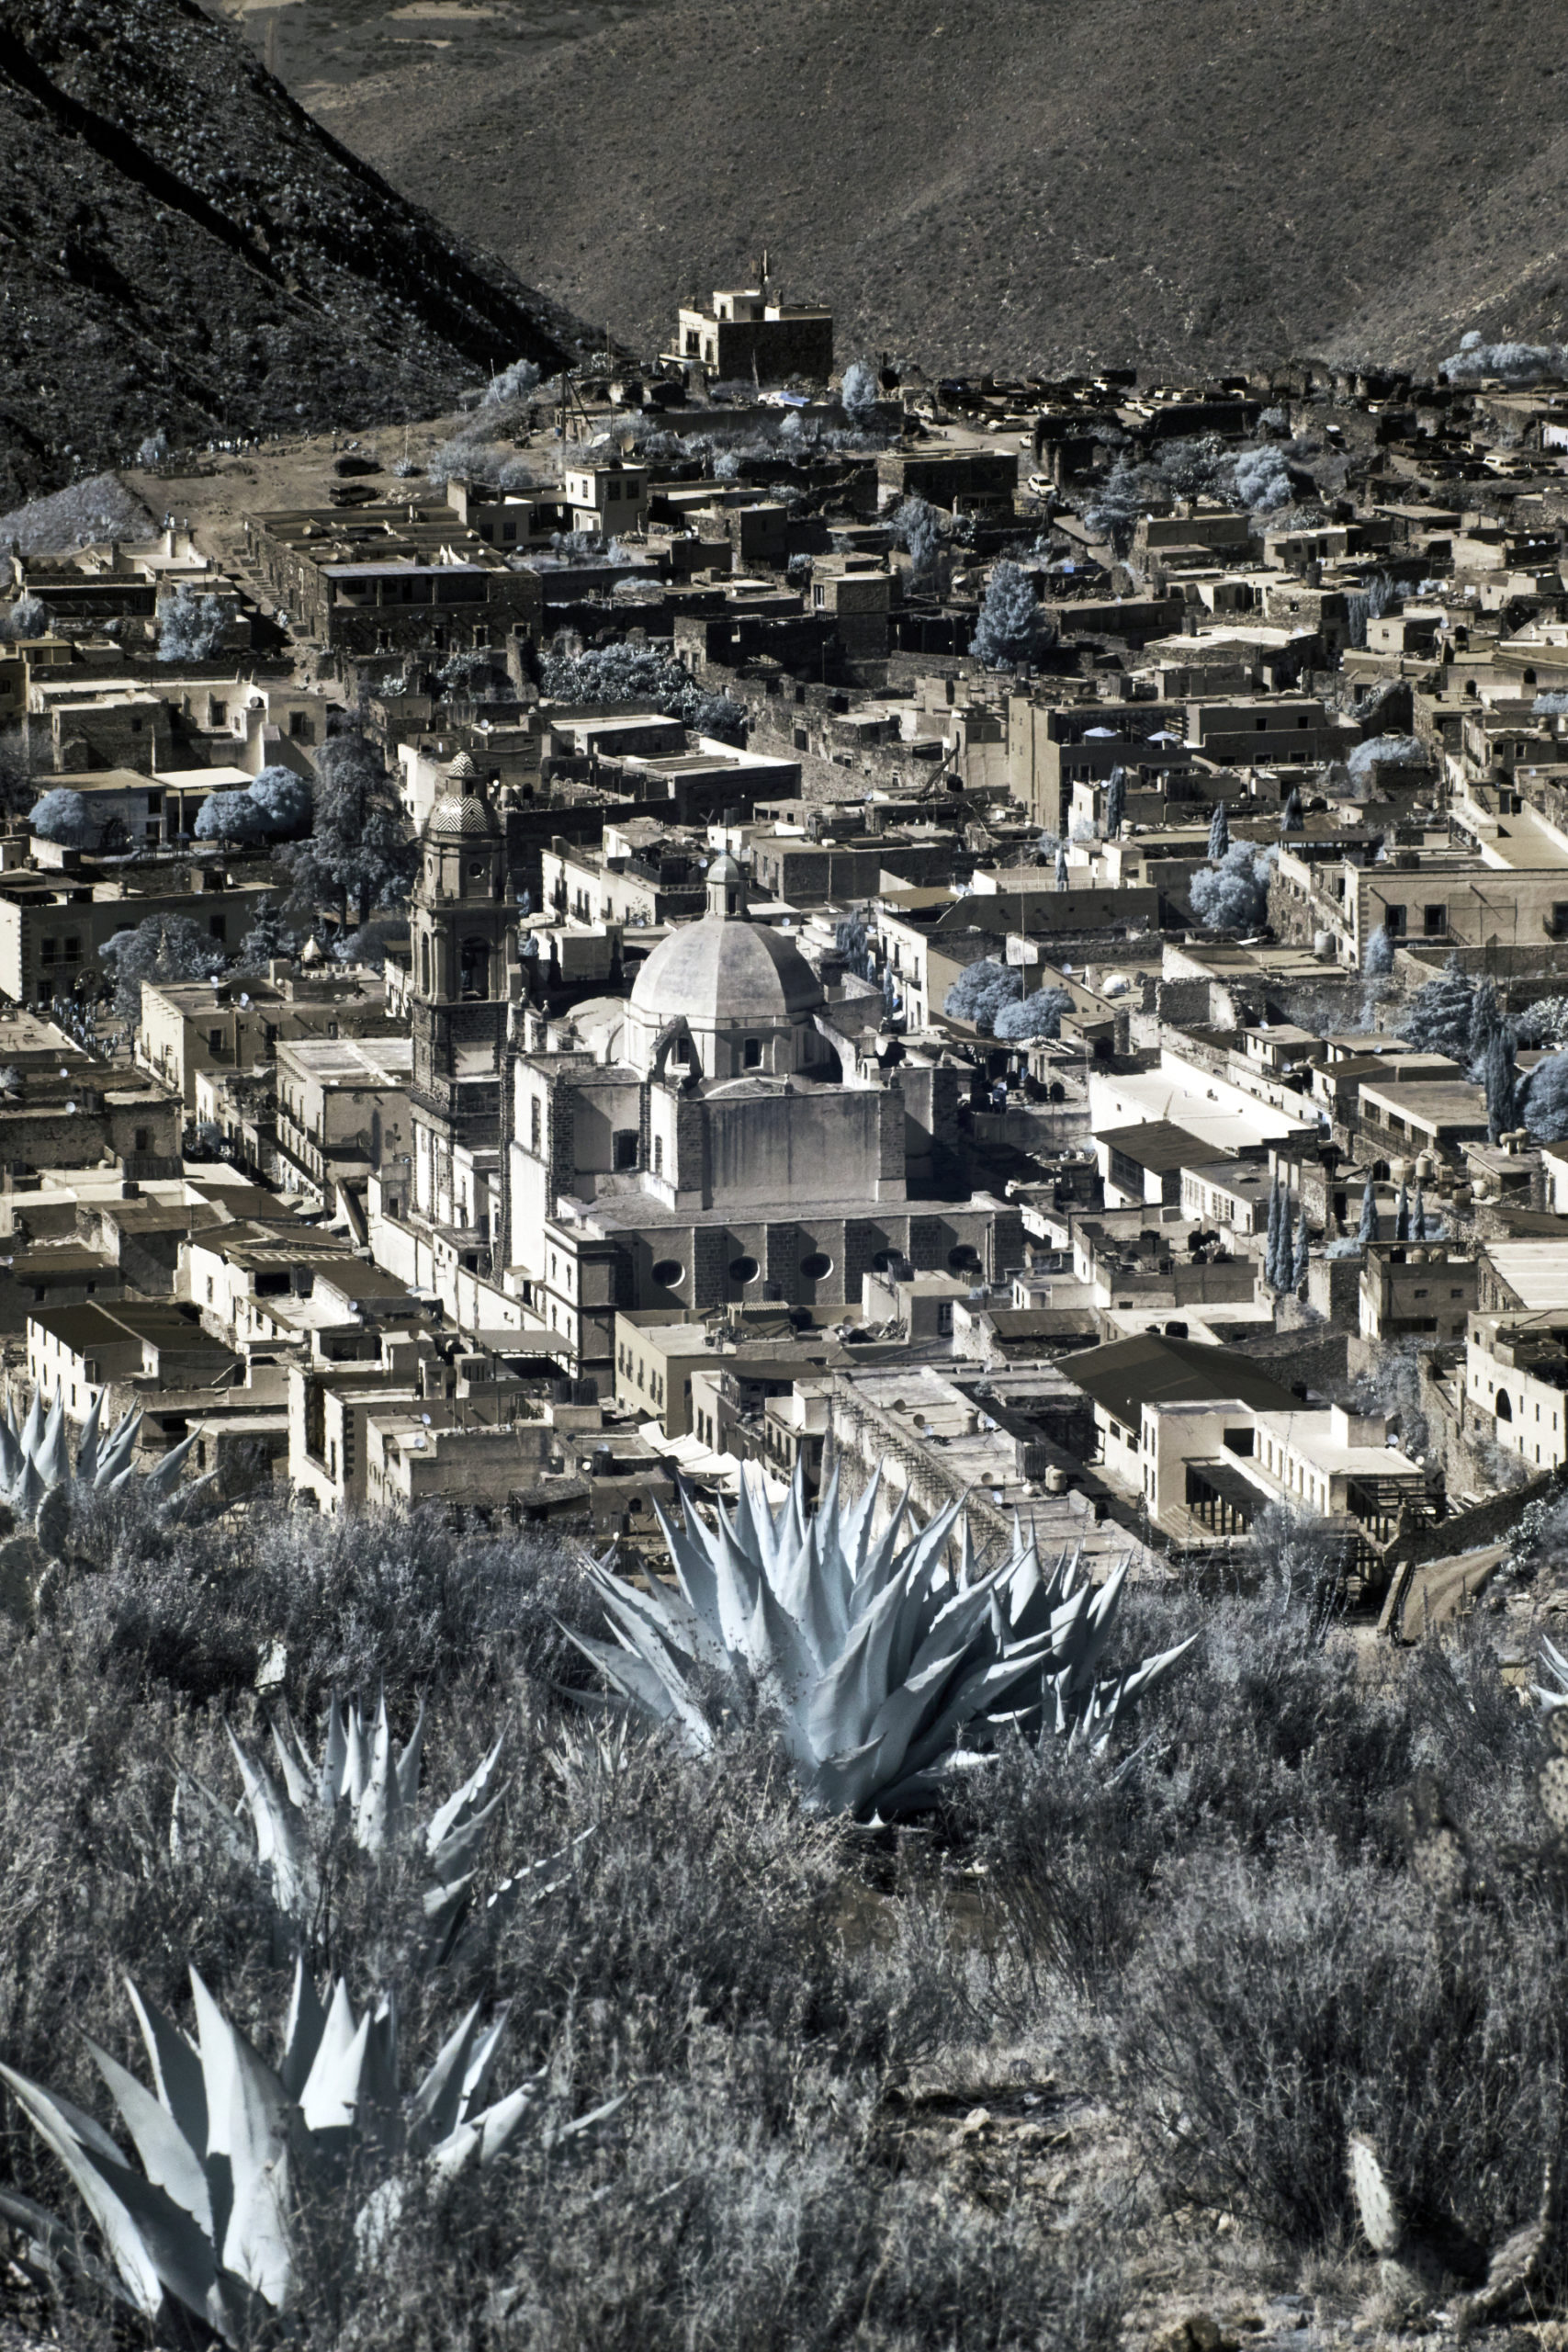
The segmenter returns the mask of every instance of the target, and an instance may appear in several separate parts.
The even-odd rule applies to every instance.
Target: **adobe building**
[[[796,376],[825,383],[833,368],[832,313],[819,305],[788,305],[771,299],[766,277],[759,288],[715,290],[709,310],[682,306],[678,312],[675,349],[668,356],[684,365],[697,364],[708,374],[722,380],[749,379],[771,384]]]

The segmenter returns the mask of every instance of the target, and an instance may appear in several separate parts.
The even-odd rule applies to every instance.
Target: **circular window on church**
[[[653,1283],[669,1289],[677,1286],[684,1280],[684,1270],[679,1261],[672,1259],[664,1259],[654,1263],[651,1272]]]
[[[759,1263],[752,1256],[742,1254],[730,1261],[728,1270],[731,1280],[739,1283],[749,1283],[756,1280],[760,1272]]]
[[[802,1276],[808,1281],[821,1281],[832,1272],[832,1260],[826,1252],[814,1251],[801,1261],[799,1271]]]

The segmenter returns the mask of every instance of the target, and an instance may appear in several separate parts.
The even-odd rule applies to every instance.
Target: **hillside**
[[[0,149],[7,161],[0,219],[6,334],[0,340],[0,506],[124,457],[160,426],[173,442],[431,413],[497,363],[523,355],[551,362],[572,324],[495,263],[464,248],[314,123],[234,34],[181,0],[8,0],[0,61]]]
[[[840,353],[886,347],[951,367],[1134,363],[1185,371],[1310,353],[1364,353],[1429,365],[1472,324],[1491,334],[1562,332],[1567,144],[1555,105],[1568,72],[1568,22],[1554,0],[1487,0],[1438,18],[1409,0],[1370,10],[1353,0],[1186,0],[1177,8],[1139,0],[672,0],[577,40],[490,49],[409,50],[430,62],[312,86],[310,98],[356,153],[575,310],[650,346],[668,340],[674,305],[694,288],[747,280],[764,243],[789,293],[829,300],[840,316]]]

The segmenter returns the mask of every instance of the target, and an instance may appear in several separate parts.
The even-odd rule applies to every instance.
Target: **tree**
[[[992,1033],[998,1041],[1018,1042],[1041,1038],[1055,1038],[1059,1035],[1062,1017],[1072,1010],[1072,998],[1066,990],[1055,987],[1041,989],[1025,999],[1002,1001],[992,1016]]]
[[[1568,1138],[1568,1051],[1553,1055],[1535,1066],[1522,1082],[1515,1112],[1538,1142],[1556,1142]]]
[[[1069,868],[1066,844],[1058,842],[1055,855],[1055,880],[1057,891],[1066,891],[1069,887]]]
[[[300,943],[298,933],[284,924],[278,904],[269,899],[263,906],[253,927],[241,941],[236,962],[238,968],[246,971],[262,972],[271,961],[290,959],[297,954]]]
[[[1012,971],[991,957],[968,965],[948,989],[942,1010],[948,1016],[970,1022],[984,1034],[987,1034],[994,1016],[1003,1004],[1019,997],[1019,983]]]
[[[1483,1050],[1482,1065],[1487,1115],[1489,1142],[1495,1146],[1513,1125],[1514,1108],[1517,1086],[1517,1057],[1513,1033],[1506,1023],[1498,1021]]]
[[[851,363],[844,370],[840,390],[840,403],[852,424],[863,429],[875,422],[881,386],[874,372],[866,362],[857,360]]]
[[[699,694],[683,707],[680,714],[692,731],[698,736],[744,749],[747,738],[748,716],[745,707],[726,693]]]
[[[1359,743],[1350,753],[1347,764],[1349,776],[1356,781],[1369,780],[1376,768],[1384,765],[1405,766],[1425,766],[1430,763],[1426,745],[1413,736],[1380,736]]]
[[[1235,493],[1239,503],[1255,511],[1272,511],[1289,503],[1292,492],[1286,462],[1278,449],[1267,447],[1240,452],[1235,458],[1234,472]]]
[[[176,915],[151,916],[134,928],[118,932],[103,945],[102,957],[113,965],[115,1011],[123,1021],[133,1024],[141,1019],[142,980],[160,982],[209,978],[223,969],[229,960],[222,945],[188,918]]]
[[[1283,1200],[1279,1181],[1277,1176],[1269,1194],[1264,1260],[1264,1278],[1270,1285],[1274,1284],[1283,1210]]]
[[[360,732],[331,737],[319,756],[310,834],[282,852],[294,878],[296,896],[312,903],[333,899],[341,903],[346,919],[351,903],[356,905],[358,924],[362,929],[374,904],[388,902],[406,888],[413,869],[414,854],[401,811],[379,753]]]
[[[33,834],[61,845],[84,849],[91,847],[96,837],[96,828],[85,797],[78,792],[62,786],[45,793],[34,806],[29,821]]]
[[[1212,819],[1207,854],[1211,862],[1217,864],[1224,860],[1231,846],[1226,804],[1222,801],[1216,804]]]
[[[304,832],[310,825],[314,801],[308,778],[279,763],[262,768],[249,788],[250,796],[263,814],[275,838],[293,838]]]
[[[1292,786],[1281,813],[1280,831],[1282,836],[1291,832],[1297,832],[1304,830],[1304,813],[1299,787]]]
[[[970,647],[970,654],[988,666],[998,668],[1015,666],[1028,659],[1034,649],[1039,634],[1039,608],[1029,578],[1019,566],[1004,559],[993,565]]]
[[[1115,839],[1119,833],[1125,818],[1126,797],[1126,771],[1120,764],[1112,769],[1107,786],[1105,803],[1105,823],[1107,839]]]
[[[195,839],[243,842],[257,842],[267,837],[268,828],[264,814],[248,788],[210,793],[198,808],[193,829]]]
[[[1422,987],[1410,1005],[1400,1034],[1416,1050],[1446,1055],[1467,1065],[1472,1010],[1472,987],[1460,967],[1457,957],[1452,956],[1442,972]]]
[[[213,595],[198,596],[181,587],[172,599],[165,600],[159,616],[158,659],[164,662],[208,660],[220,650],[230,625],[231,614],[221,599]]]
[[[1300,1204],[1293,1261],[1291,1272],[1290,1288],[1298,1293],[1308,1278],[1310,1239],[1306,1210],[1304,1201]]]
[[[1376,1239],[1377,1216],[1376,1192],[1372,1176],[1369,1172],[1363,1193],[1357,1240],[1363,1247]]]
[[[1529,1048],[1568,1044],[1568,996],[1541,999],[1526,1009],[1515,1023],[1516,1041],[1519,1045]]]
[[[1468,1041],[1469,1058],[1472,1070],[1479,1070],[1494,1037],[1503,1024],[1503,1018],[1495,986],[1490,979],[1483,979],[1476,985],[1472,998]]]
[[[1269,865],[1249,843],[1236,841],[1218,865],[1199,870],[1190,887],[1190,900],[1194,913],[1204,928],[1250,931],[1259,927],[1267,914]]]
[[[1393,936],[1385,925],[1379,925],[1371,932],[1362,962],[1363,973],[1370,978],[1385,978],[1392,972],[1393,961]]]
[[[895,542],[907,549],[910,556],[912,575],[919,581],[927,578],[935,568],[942,544],[942,526],[936,511],[923,497],[914,493],[903,501],[891,518]]]
[[[9,641],[19,642],[44,635],[48,626],[48,611],[42,600],[30,592],[24,592],[11,605],[8,612],[0,616],[0,638]]]
[[[1396,1242],[1404,1242],[1410,1239],[1410,1208],[1407,1180],[1402,1179],[1396,1203],[1393,1238]]]
[[[525,399],[539,384],[541,378],[539,367],[526,358],[519,358],[493,376],[482,397],[481,406],[507,406]]]
[[[197,839],[253,842],[298,837],[309,825],[312,803],[309,783],[291,769],[277,764],[264,769],[246,789],[210,794],[198,811],[193,831]]]

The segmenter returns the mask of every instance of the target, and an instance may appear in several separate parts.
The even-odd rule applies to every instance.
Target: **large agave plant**
[[[268,1724],[277,1773],[229,1732],[254,1838],[254,1859],[269,1874],[279,1908],[304,1924],[315,1918],[321,1892],[317,1859],[323,1836],[340,1809],[355,1845],[370,1856],[382,1856],[400,1844],[414,1845],[425,1855],[432,1877],[423,1898],[435,1958],[448,1951],[471,1895],[476,1857],[501,1803],[496,1783],[504,1734],[459,1788],[424,1821],[417,1818],[425,1719],[423,1704],[408,1745],[395,1755],[383,1698],[372,1724],[356,1701],[344,1706],[333,1695],[321,1755],[315,1760],[282,1707]],[[186,1791],[193,1791],[231,1837],[234,1819],[209,1790],[187,1779]]]
[[[175,2323],[175,2310],[193,2314],[227,2343],[254,2342],[288,2305],[298,2275],[297,2218],[311,2200],[345,2181],[420,2158],[440,2178],[491,2162],[514,2141],[542,2094],[542,2075],[492,2101],[489,2093],[507,2011],[481,2028],[478,2004],[463,2018],[412,2094],[400,2091],[396,2011],[388,1997],[356,2018],[341,1980],[325,2007],[303,1963],[298,1965],[276,2071],[224,2015],[194,1968],[191,1973],[197,2030],[194,2041],[127,1982],[152,2075],[152,2091],[93,2041],[87,2042],[142,2167],[92,2117],[6,2065],[0,2072],[37,2131],[65,2166],[106,2242],[114,2275],[83,2256],[74,2233],[29,2199],[0,2190],[0,2211],[28,2230],[44,2255],[88,2271],[152,2322]],[[400,2184],[385,2176],[361,2207],[355,2237],[367,2253],[394,2222]],[[557,2137],[581,2132],[624,2103],[618,2098],[568,2124]]]
[[[776,1711],[808,1799],[828,1810],[906,1812],[930,1800],[964,1740],[983,1746],[1005,1723],[1102,1747],[1133,1701],[1181,1657],[1185,1643],[1114,1679],[1099,1675],[1130,1564],[1096,1588],[1075,1554],[1043,1566],[1035,1544],[1018,1533],[1009,1558],[978,1574],[961,1502],[906,1536],[907,1495],[879,1537],[872,1534],[880,1476],[846,1507],[836,1473],[810,1517],[800,1473],[776,1514],[742,1480],[735,1512],[710,1527],[682,1490],[683,1529],[658,1512],[680,1589],[629,1587],[604,1561],[589,1565],[616,1641],[580,1641],[626,1702],[677,1730],[694,1751],[710,1749],[716,1735],[713,1702],[745,1715],[761,1704]],[[955,1541],[960,1554],[954,1569],[944,1557]]]
[[[0,1498],[19,1514],[33,1518],[51,1492],[74,1484],[100,1491],[116,1491],[136,1477],[135,1451],[143,1416],[138,1408],[128,1412],[107,1438],[101,1435],[102,1389],[95,1399],[85,1426],[73,1468],[70,1457],[69,1430],[60,1389],[46,1414],[41,1391],[36,1392],[27,1416],[18,1425],[8,1401],[0,1411]],[[143,1494],[165,1501],[174,1495],[182,1468],[197,1442],[199,1432],[194,1432],[167,1452],[141,1482]],[[205,1486],[216,1474],[210,1473],[195,1486]]]

